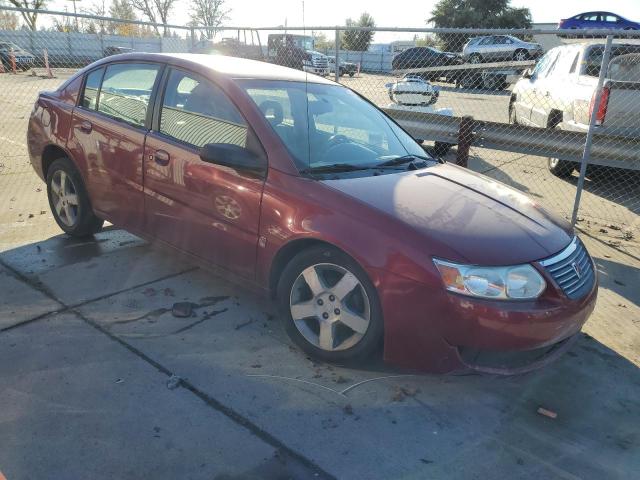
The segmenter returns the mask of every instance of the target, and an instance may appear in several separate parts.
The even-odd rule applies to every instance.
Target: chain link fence
[[[211,29],[167,26],[167,36],[158,36],[153,24],[89,16],[40,13],[38,31],[0,27],[0,107],[0,201],[8,207],[0,211],[0,250],[19,243],[27,230],[57,233],[41,184],[29,166],[25,135],[28,117],[39,90],[54,89],[80,68],[104,56],[131,51],[162,52],[188,52],[238,56],[287,66],[334,79],[362,95],[384,109],[435,154],[511,186],[529,195],[539,206],[572,221],[598,260],[609,306],[638,318],[638,310],[626,289],[639,285],[640,241],[640,32],[624,31],[474,30],[400,29],[259,28]],[[623,281],[608,273],[613,264],[629,267]]]

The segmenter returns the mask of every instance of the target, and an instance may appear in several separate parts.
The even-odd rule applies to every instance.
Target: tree
[[[47,0],[9,0],[10,3],[16,7],[20,8],[33,9],[42,9],[45,5]],[[26,24],[29,29],[34,31],[37,30],[37,22],[38,12],[21,12],[21,15]]]
[[[0,11],[0,30],[16,30],[18,26],[18,15],[13,12],[7,11]],[[4,1],[0,0],[0,6],[4,5]]]
[[[100,17],[107,17],[109,13],[107,9],[105,0],[98,0],[92,4],[89,8],[85,10],[85,14],[86,13]],[[95,22],[99,28],[99,34],[105,34],[107,30],[107,26],[109,22],[102,20],[96,20]]]
[[[192,0],[191,7],[191,20],[190,24],[195,27],[204,27],[204,33],[207,39],[212,39],[216,33],[217,27],[221,26],[223,22],[229,18],[228,15],[231,10],[226,8],[226,0]]]
[[[510,6],[510,0],[440,0],[435,6],[428,21],[433,23],[438,28],[529,28],[531,24],[531,15],[528,8],[515,8]],[[469,34],[437,34],[444,49],[451,51],[459,51],[469,38]]]
[[[342,33],[341,44],[341,48],[346,50],[361,51],[367,51],[372,41],[375,32],[371,31],[365,31],[355,29],[351,30],[346,30]],[[345,21],[347,27],[375,27],[375,22],[372,16],[364,11],[356,22],[350,18]]]
[[[137,19],[134,11],[128,0],[114,0],[109,9],[109,13],[111,17],[127,20],[135,20]],[[109,24],[109,32],[125,36],[135,36],[138,32],[138,26],[134,24],[119,23]]]
[[[313,35],[315,48],[317,51],[326,52],[335,49],[335,42],[333,39],[329,40],[324,32],[314,32]]]
[[[421,37],[420,38],[417,34],[413,37],[417,47],[429,47],[438,48],[438,42],[435,36],[430,34],[427,34]]]
[[[168,17],[173,7],[176,0],[131,0],[131,5],[145,16],[151,23],[161,23],[165,24],[163,31],[163,35],[166,36],[169,34],[168,28],[165,26],[168,22]],[[159,36],[160,32],[157,26],[154,26],[154,29]]]

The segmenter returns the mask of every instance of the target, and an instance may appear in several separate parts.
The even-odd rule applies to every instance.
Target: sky
[[[347,17],[357,18],[364,10],[372,15],[379,27],[424,27],[437,0],[394,0],[390,2],[386,0],[304,0],[304,23],[309,26],[343,25]],[[227,4],[231,11],[229,24],[241,26],[274,26],[286,23],[290,26],[303,25],[303,0],[227,0]],[[582,12],[594,10],[602,10],[605,3],[601,0],[512,0],[511,5],[515,7],[528,7],[531,11],[534,23],[556,23],[562,18],[566,18]],[[609,0],[605,8],[632,20],[640,21],[640,0]],[[189,21],[189,0],[178,0],[170,23],[183,24]],[[54,10],[74,9],[70,0],[50,0],[48,8]],[[76,8],[88,7],[96,0],[79,0]],[[377,33],[374,42],[389,41],[391,36]]]

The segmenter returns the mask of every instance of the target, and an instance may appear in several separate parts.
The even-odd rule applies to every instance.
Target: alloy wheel
[[[354,346],[361,340],[369,329],[371,318],[371,304],[364,287],[354,274],[342,266],[329,263],[311,265],[303,270],[294,282],[291,289],[289,307],[294,324],[303,337],[314,346],[325,351],[336,351],[345,350]]]
[[[528,57],[528,55],[523,51],[520,51],[516,52],[514,57],[515,61],[526,61]]]
[[[73,227],[78,221],[79,201],[77,191],[70,176],[64,170],[57,170],[54,174],[51,183],[51,190],[52,202],[57,216],[63,224],[69,227]]]

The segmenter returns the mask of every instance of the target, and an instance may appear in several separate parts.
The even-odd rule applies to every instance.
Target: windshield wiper
[[[359,166],[351,164],[345,163],[336,163],[334,164],[324,165],[312,167],[302,170],[301,173],[335,173],[357,171],[362,170],[366,170],[372,168],[371,166]]]
[[[382,162],[376,165],[376,167],[381,167],[396,166],[414,162],[415,160],[434,161],[432,158],[424,156],[410,154],[401,156],[388,160]]]

